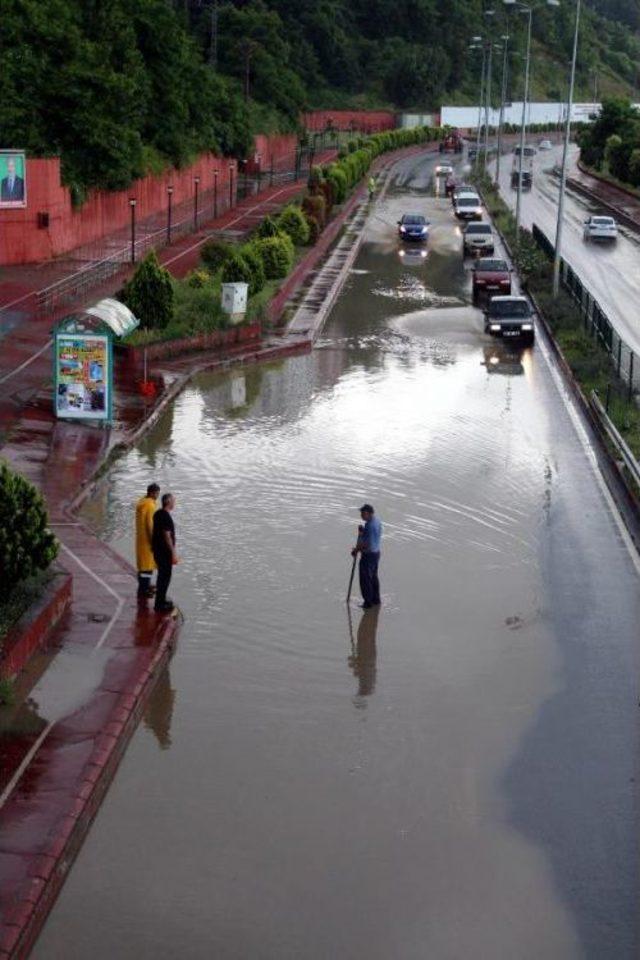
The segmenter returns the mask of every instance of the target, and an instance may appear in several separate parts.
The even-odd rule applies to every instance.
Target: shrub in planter
[[[240,254],[249,265],[251,269],[252,279],[249,286],[249,295],[253,296],[262,290],[266,282],[266,278],[263,261],[253,241],[244,245],[240,249]]]
[[[330,216],[335,200],[335,185],[329,180],[324,180],[320,187],[320,192],[325,201],[325,216],[326,220]]]
[[[142,327],[149,329],[161,329],[167,326],[173,315],[174,292],[171,277],[168,271],[159,264],[155,251],[151,251],[138,266],[130,280],[125,283],[122,292],[122,300],[140,321]]]
[[[324,196],[320,194],[306,196],[303,201],[302,207],[305,214],[316,219],[321,227],[324,227],[326,219],[326,205]]]
[[[283,209],[278,218],[277,222],[280,229],[290,237],[295,246],[300,246],[305,245],[309,239],[309,235],[308,226],[304,215],[300,207],[294,204],[289,204]]]
[[[271,216],[266,216],[262,221],[255,232],[255,236],[259,238],[264,238],[278,236],[280,232],[279,228],[275,220]]]
[[[200,255],[202,261],[209,270],[213,273],[218,271],[234,252],[234,246],[227,242],[213,238],[206,242],[202,247]]]
[[[267,279],[279,279],[285,277],[290,271],[293,265],[294,255],[293,244],[288,236],[284,235],[278,237],[266,238],[256,241],[256,248],[262,260]]]
[[[318,189],[323,179],[323,172],[321,167],[315,164],[311,169],[307,183],[308,189],[313,193]]]
[[[316,243],[319,238],[321,231],[321,227],[319,222],[313,215],[305,214],[309,230],[309,243],[312,245]]]
[[[6,464],[0,462],[0,569],[2,573],[0,580],[0,600],[6,600],[16,586],[39,571],[47,569],[57,555],[58,543],[48,528],[48,518],[44,500],[33,484],[10,470]]]

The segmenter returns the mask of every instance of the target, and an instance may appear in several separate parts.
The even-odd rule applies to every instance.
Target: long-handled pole
[[[573,96],[577,56],[581,1],[577,0],[574,38],[569,91],[569,97],[564,136],[563,154],[558,209],[553,270],[553,297],[557,297],[559,292],[561,251],[564,204],[566,182],[567,162],[570,137]]]
[[[489,47],[486,88],[485,115],[484,146],[484,165],[483,169],[486,170],[488,159],[489,124],[491,104],[491,91],[492,69],[492,58],[493,44],[490,42]]]
[[[358,541],[357,540],[353,552],[353,561],[351,570],[346,599],[346,603],[348,604],[350,600],[355,572],[356,565],[357,561],[357,545]],[[362,529],[359,527],[359,535]]]

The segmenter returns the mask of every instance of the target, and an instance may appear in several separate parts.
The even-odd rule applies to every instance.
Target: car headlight
[[[522,331],[532,331],[533,329],[533,324],[531,323],[523,323],[521,327]]]
[[[423,226],[421,229],[421,231],[424,235],[425,234],[428,232],[428,228],[427,226]]]
[[[490,326],[490,330],[495,332],[499,332],[501,329],[501,325],[498,323],[492,323]]]
[[[403,233],[407,232],[406,231],[406,228],[403,226],[400,227],[400,232]]]

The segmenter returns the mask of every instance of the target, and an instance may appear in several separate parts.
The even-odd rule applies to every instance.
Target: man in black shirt
[[[166,596],[171,579],[173,565],[178,562],[175,546],[175,528],[171,513],[175,505],[175,499],[172,494],[167,493],[162,496],[161,502],[162,506],[153,516],[152,549],[158,572],[157,579],[154,609],[158,612],[169,613],[173,611],[174,605]]]

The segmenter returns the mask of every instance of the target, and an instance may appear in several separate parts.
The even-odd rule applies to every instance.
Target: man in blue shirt
[[[382,525],[379,519],[375,515],[374,508],[369,504],[364,504],[360,510],[363,525],[359,527],[359,534],[357,544],[352,552],[352,556],[360,553],[359,573],[360,587],[363,599],[362,607],[366,609],[380,604],[380,589],[378,575],[382,529]]]

